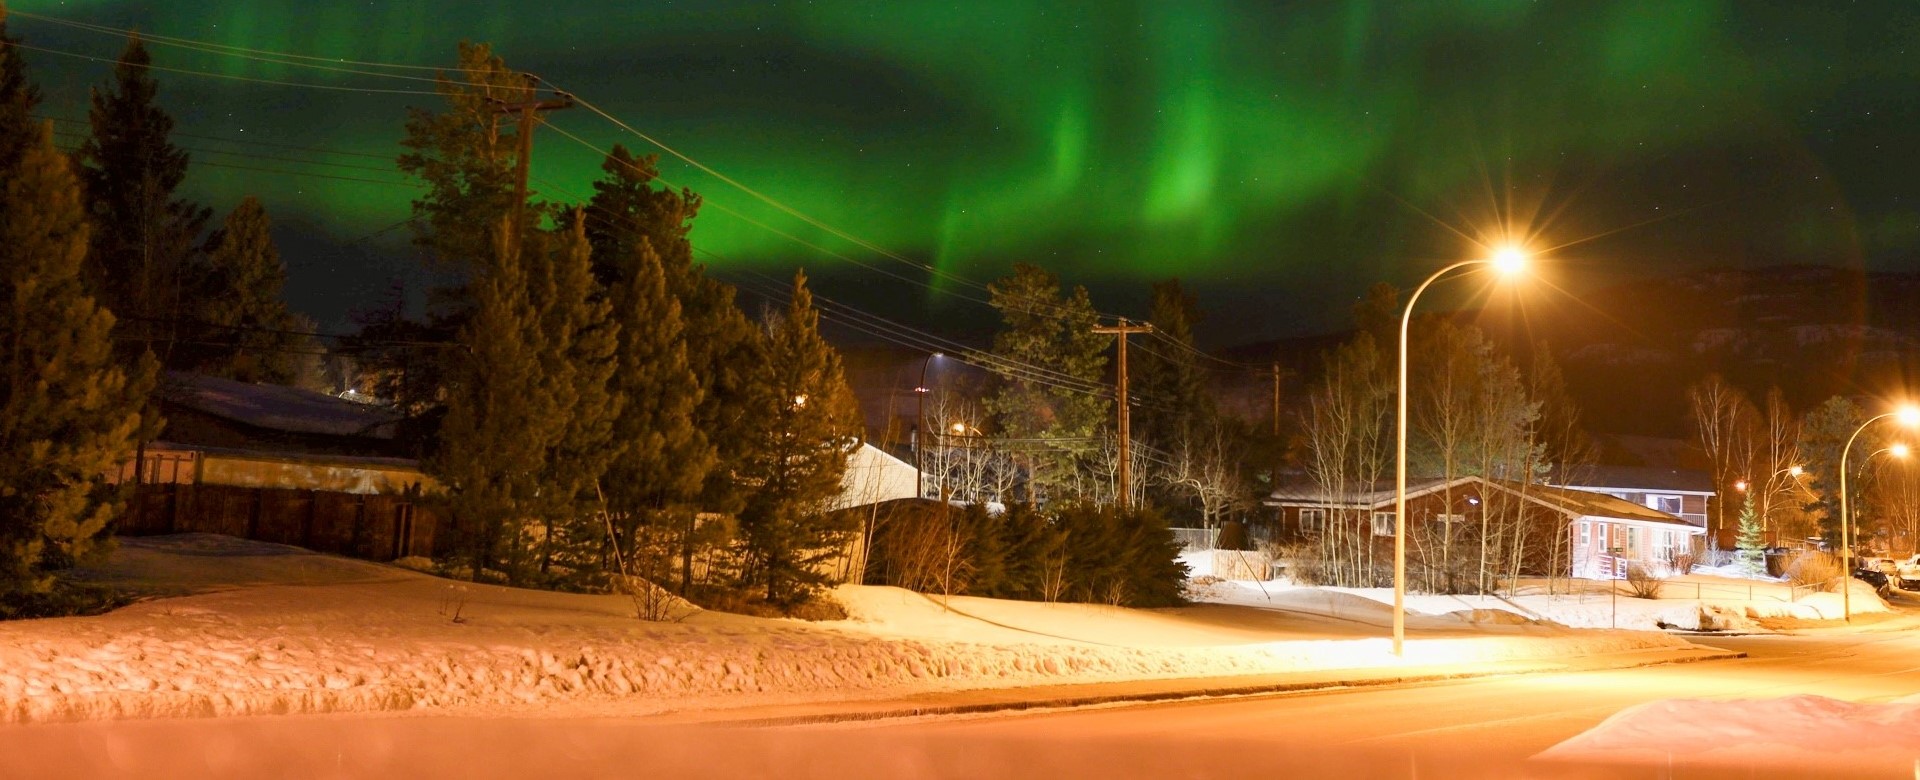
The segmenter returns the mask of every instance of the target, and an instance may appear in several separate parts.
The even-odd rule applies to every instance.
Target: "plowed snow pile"
[[[1199,677],[1473,661],[1547,659],[1594,653],[1688,647],[1678,638],[1643,632],[1580,632],[1540,625],[1476,625],[1449,617],[1421,618],[1404,662],[1389,655],[1377,604],[1342,594],[1291,594],[1283,610],[1213,605],[1154,611],[957,598],[947,602],[891,588],[846,587],[837,592],[853,618],[816,624],[702,612],[677,623],[642,623],[625,597],[563,594],[454,582],[389,566],[318,555],[289,547],[200,535],[125,540],[103,576],[183,596],[142,602],[103,616],[0,623],[0,721],[447,708],[512,709],[578,704],[629,712],[897,696],[929,691],[1156,678]]]
[[[1622,710],[1599,725],[1534,757],[1540,760],[1585,763],[1743,767],[1761,771],[1760,777],[1794,770],[1835,769],[1840,761],[1853,768],[1908,769],[1920,754],[1920,704],[1907,699],[1883,704],[1854,703],[1809,694],[1781,698],[1721,701],[1685,699],[1655,701]]]

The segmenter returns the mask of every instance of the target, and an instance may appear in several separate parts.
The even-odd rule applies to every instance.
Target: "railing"
[[[1170,528],[1174,536],[1175,540],[1181,544],[1184,551],[1204,551],[1214,549],[1219,532],[1219,529],[1195,528],[1177,528]]]

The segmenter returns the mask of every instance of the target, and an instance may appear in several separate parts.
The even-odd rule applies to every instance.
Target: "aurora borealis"
[[[1449,227],[1477,233],[1513,222],[1545,248],[1590,238],[1557,252],[1579,269],[1635,275],[1698,266],[1804,262],[1908,268],[1920,244],[1915,88],[1920,75],[1920,6],[1898,2],[1648,0],[1644,2],[1272,2],[854,2],[487,2],[235,0],[156,2],[12,0],[14,11],[259,50],[383,63],[446,65],[461,38],[491,42],[513,67],[537,73],[720,171],[847,233],[957,276],[986,281],[1018,259],[1039,262],[1092,287],[1103,310],[1137,309],[1148,281],[1174,275],[1194,281],[1216,318],[1207,335],[1218,344],[1334,326],[1357,291],[1377,279],[1403,283],[1436,263],[1474,250]],[[401,185],[284,174],[295,171],[388,182],[406,105],[432,105],[429,96],[327,91],[178,73],[156,74],[195,161],[278,171],[197,166],[191,193],[223,213],[248,192],[261,195],[281,227],[295,305],[334,327],[414,265],[399,229],[411,191]],[[662,159],[664,177],[708,198],[694,235],[718,268],[809,266],[830,294],[893,312],[946,310],[966,303],[891,280],[744,222],[725,208],[864,263],[916,272],[765,205],[675,160]],[[415,90],[430,84],[281,65],[156,44],[155,64],[240,77],[343,87]],[[83,118],[87,86],[104,81],[107,63],[29,50],[52,117]],[[548,131],[534,159],[542,197],[571,201],[598,172],[598,154]],[[111,61],[123,43],[115,37],[16,15],[10,28],[29,45]],[[553,125],[597,144],[657,151],[583,110],[554,114]]]

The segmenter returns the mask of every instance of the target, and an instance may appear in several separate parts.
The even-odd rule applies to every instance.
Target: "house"
[[[828,506],[831,511],[876,504],[897,499],[915,498],[919,474],[914,465],[871,444],[863,442],[859,448],[849,456],[847,468],[842,480],[842,490]]]
[[[136,484],[127,512],[116,529],[127,534],[190,532],[218,533],[376,559],[432,555],[436,539],[437,515],[415,500],[435,484],[395,442],[399,415],[383,407],[357,403],[301,388],[248,383],[185,372],[168,372],[157,386],[153,397],[168,422],[158,440],[144,443],[116,477]]]
[[[1533,542],[1524,546],[1523,573],[1587,577],[1623,576],[1628,563],[1638,562],[1660,572],[1683,568],[1700,547],[1704,529],[1678,516],[1605,494],[1468,476],[1451,480],[1425,479],[1410,482],[1407,489],[1408,560],[1419,560],[1438,532],[1450,524],[1459,538],[1473,538],[1492,511],[1507,527],[1524,529]],[[1316,483],[1298,476],[1281,482],[1264,503],[1278,510],[1267,536],[1277,542],[1305,542],[1331,532],[1344,532],[1372,543],[1370,552],[1381,560],[1389,560],[1395,529],[1396,492],[1390,481],[1359,486],[1333,499]]]
[[[1597,465],[1572,469],[1563,479],[1548,478],[1548,484],[1555,487],[1607,495],[1684,519],[1704,530],[1708,527],[1709,506],[1715,495],[1712,479],[1706,472],[1675,468]]]

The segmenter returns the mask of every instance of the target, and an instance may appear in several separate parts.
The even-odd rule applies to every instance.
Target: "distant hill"
[[[1668,437],[1689,435],[1686,388],[1715,371],[1760,400],[1769,387],[1780,386],[1795,409],[1802,411],[1835,394],[1898,399],[1909,386],[1920,394],[1920,274],[1864,271],[1823,266],[1781,266],[1755,269],[1709,269],[1629,282],[1587,292],[1542,316],[1537,308],[1524,320],[1505,321],[1487,312],[1458,312],[1457,317],[1479,323],[1523,360],[1532,342],[1544,339],[1552,348],[1593,430]],[[1289,391],[1297,392],[1318,373],[1321,355],[1349,334],[1341,333],[1244,345],[1220,353],[1235,360],[1280,361],[1293,377]]]

